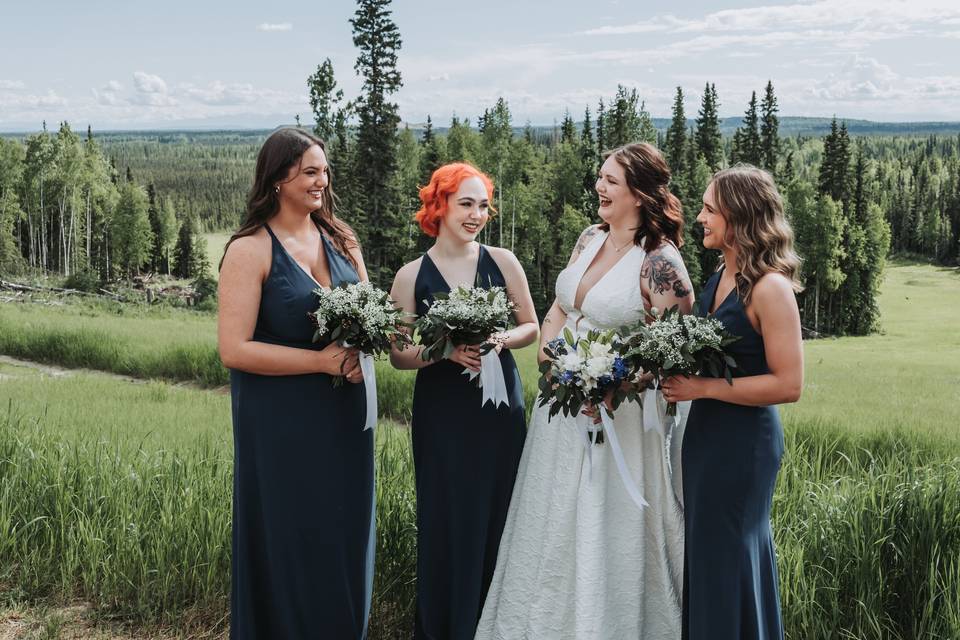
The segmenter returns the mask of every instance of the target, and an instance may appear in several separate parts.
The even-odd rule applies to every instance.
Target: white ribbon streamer
[[[364,382],[366,398],[366,418],[364,430],[368,430],[376,427],[378,415],[377,395],[374,359],[370,354],[362,352],[359,355],[359,362]]]
[[[652,431],[658,432],[664,436],[666,432],[665,426],[666,410],[666,403],[660,401],[664,398],[658,387],[654,386],[653,388],[647,388],[644,392],[642,402],[643,426],[645,432]]]
[[[508,407],[510,406],[503,369],[496,349],[492,349],[480,357],[481,367],[479,372],[465,368],[463,373],[469,377],[471,381],[480,376],[479,384],[483,391],[481,406],[485,405],[488,401],[493,403],[496,409],[501,403]]]
[[[592,418],[580,412],[576,418],[575,423],[582,436],[585,450],[588,461],[588,476],[592,481],[592,445],[596,430]],[[591,435],[592,431],[594,435],[592,439]]]
[[[614,426],[614,421],[605,409],[601,407],[599,410],[606,437],[609,441],[610,447],[617,467],[625,488],[627,492],[640,509],[644,509],[648,504],[643,497],[629,472],[621,449],[619,443]]]

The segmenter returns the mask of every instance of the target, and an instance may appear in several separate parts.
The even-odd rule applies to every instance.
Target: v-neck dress
[[[550,419],[548,406],[534,408],[499,553],[497,567],[476,636],[477,640],[665,640],[679,637],[682,584],[683,524],[677,460],[683,425],[667,425],[664,433],[643,430],[640,405],[626,402],[618,408],[613,418],[626,466],[649,505],[640,510],[630,497],[618,472],[609,443],[592,447],[589,460],[575,418],[558,414]],[[598,232],[576,260],[559,274],[556,284],[557,301],[566,316],[565,328],[582,335],[593,329],[604,331],[640,323],[645,315],[639,275],[646,255],[642,246],[633,246],[585,293],[579,310],[575,305],[576,293],[584,274],[605,242],[608,233]]]
[[[496,564],[497,553],[525,437],[525,415],[523,391],[515,361],[509,349],[499,353],[511,406],[482,404],[482,390],[463,373],[463,366],[444,359],[417,371],[412,410],[412,439],[416,478],[418,535],[416,627],[414,637],[418,640],[472,640]],[[416,314],[425,314],[437,293],[448,293],[450,288],[428,254],[424,254],[415,284]],[[505,278],[487,249],[480,245],[475,285],[483,287],[506,286]]]
[[[266,376],[233,369],[230,374],[234,439],[234,473],[231,638],[235,640],[294,638],[364,639],[370,605],[374,548],[374,478],[372,430],[364,431],[365,401],[363,384],[345,383],[335,389],[328,374]],[[311,342],[315,328],[308,314],[317,307],[316,281],[298,265],[267,226],[272,246],[271,269],[263,287],[253,340],[300,349],[320,350],[327,344]],[[333,285],[360,280],[351,263],[321,234]]]
[[[682,447],[684,476],[685,532],[685,557],[683,638],[691,640],[780,640],[783,636],[778,591],[778,578],[770,521],[771,502],[784,448],[783,432],[776,406],[752,407],[703,398],[692,403]],[[738,364],[734,378],[769,373],[762,338],[753,328],[735,287],[716,309],[714,316],[733,334],[741,337],[727,348]],[[701,295],[701,315],[713,306],[722,270],[711,277]]]

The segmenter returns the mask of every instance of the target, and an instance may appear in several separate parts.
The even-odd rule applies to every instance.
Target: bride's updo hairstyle
[[[750,303],[753,285],[764,275],[771,272],[781,273],[792,282],[794,291],[803,290],[799,278],[800,259],[794,250],[794,233],[784,213],[783,202],[772,177],[767,171],[745,164],[740,164],[720,171],[713,176],[714,197],[727,226],[727,235],[723,242],[733,244],[737,247],[738,293],[745,306]]]
[[[463,181],[472,177],[477,177],[483,182],[488,198],[492,203],[494,187],[491,178],[471,164],[462,162],[445,164],[434,171],[428,184],[419,190],[419,196],[422,206],[414,216],[424,233],[431,237],[438,237],[440,221],[447,213],[447,200],[449,196],[456,193]],[[488,210],[495,212],[491,204]]]
[[[664,158],[657,148],[647,143],[632,143],[605,153],[605,159],[612,156],[623,167],[627,185],[640,203],[640,223],[636,230],[634,241],[636,245],[643,242],[645,251],[650,252],[658,248],[665,238],[679,248],[682,244],[684,220],[680,201],[672,194],[669,188],[671,172]],[[606,232],[610,228],[606,222],[599,227]]]

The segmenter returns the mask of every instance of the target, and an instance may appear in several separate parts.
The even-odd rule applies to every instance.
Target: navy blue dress
[[[771,503],[784,446],[783,433],[778,412],[775,406],[751,407],[702,398],[692,403],[682,447],[685,530],[685,559],[682,637],[687,640],[779,640],[783,637],[778,590],[778,578],[770,521]],[[714,313],[728,331],[742,338],[728,347],[739,367],[734,377],[768,374],[762,338],[751,325],[735,287]],[[710,278],[701,295],[701,316],[712,307],[721,272]]]
[[[372,430],[364,431],[365,401],[363,384],[346,383],[335,389],[328,374],[264,376],[231,369],[231,390],[235,453],[234,472],[231,638],[235,640],[260,640],[324,638],[355,639],[365,638],[370,604],[374,548],[374,474]],[[327,345],[312,342],[314,326],[307,314],[316,309],[315,281],[297,264],[267,226],[272,242],[272,265],[264,286],[253,340],[296,348],[318,350]],[[358,275],[350,262],[322,235],[332,283],[358,282]]]
[[[462,374],[464,367],[449,360],[441,360],[417,371],[412,411],[412,439],[416,478],[418,538],[416,640],[472,640],[495,569],[498,549],[524,443],[526,431],[523,391],[514,358],[508,349],[499,353],[511,405],[494,408],[488,401],[481,409],[482,390]],[[425,314],[435,294],[451,290],[429,256],[424,254],[415,284],[416,314]],[[506,286],[503,275],[488,251],[481,245],[475,282],[479,286]]]

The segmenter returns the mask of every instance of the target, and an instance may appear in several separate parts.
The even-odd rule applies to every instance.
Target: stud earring
[[[275,188],[275,193],[279,194],[280,189],[279,185],[276,185]]]

